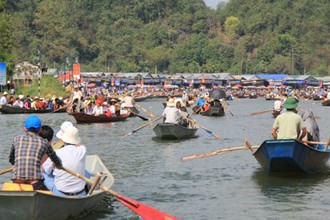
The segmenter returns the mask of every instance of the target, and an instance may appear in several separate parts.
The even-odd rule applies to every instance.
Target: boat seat
[[[34,191],[33,186],[29,184],[20,184],[9,182],[5,182],[2,187],[2,191]]]

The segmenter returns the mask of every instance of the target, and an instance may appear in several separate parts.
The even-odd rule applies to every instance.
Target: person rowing
[[[307,130],[304,122],[300,115],[297,114],[297,110],[296,109],[298,106],[297,102],[294,97],[293,99],[292,97],[287,99],[283,105],[284,108],[286,108],[286,112],[283,113],[276,117],[272,127],[272,135],[274,139],[297,139],[302,140],[303,137],[307,134]]]
[[[44,183],[44,179],[41,170],[41,166],[42,160],[44,155],[47,154],[52,162],[57,168],[62,169],[62,163],[59,157],[58,157],[48,141],[37,134],[41,131],[41,120],[35,115],[31,115],[24,121],[24,128],[25,134],[14,137],[13,143],[10,152],[9,157],[9,161],[14,167],[14,171],[12,177],[13,183],[24,184],[28,184],[32,185],[34,190],[48,190]]]
[[[61,160],[63,164],[63,166],[72,170],[80,175],[90,177],[89,173],[85,173],[86,152],[86,148],[81,142],[78,129],[73,126],[71,126],[62,134],[61,139],[65,145],[61,148],[56,150],[56,153]],[[43,175],[45,179],[45,184],[50,191],[59,196],[86,196],[85,185],[85,181],[81,180],[61,169],[54,168],[52,161],[48,158],[43,165],[44,172]]]
[[[163,122],[165,123],[169,123],[176,124],[178,120],[181,115],[180,114],[179,109],[176,108],[176,104],[174,100],[175,99],[170,98],[168,102],[166,103],[166,107],[163,112],[163,114],[162,114],[164,118],[163,117]]]

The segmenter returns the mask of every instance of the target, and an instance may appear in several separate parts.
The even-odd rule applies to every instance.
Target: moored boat
[[[72,112],[74,113],[69,113],[69,115],[73,116],[77,122],[78,123],[104,123],[113,122],[124,121],[126,120],[128,116],[124,116],[108,117],[104,115],[100,116],[96,116],[87,114],[80,112]]]
[[[86,212],[96,207],[106,195],[106,191],[97,188],[89,195],[80,197],[76,196],[69,196],[63,197],[54,195],[40,191],[0,191],[0,219],[41,220],[47,219],[48,220],[59,220],[77,217]],[[110,172],[106,167],[100,157],[96,155],[88,155],[86,158],[86,168],[91,175],[91,179],[93,180],[98,172],[102,172],[103,174],[100,183],[110,189],[114,182],[114,178]]]
[[[176,124],[162,123],[158,123],[153,129],[154,132],[157,136],[158,137],[162,139],[186,139],[190,138],[195,137],[195,133],[196,133],[198,129],[196,128],[192,128],[184,127],[180,125]]]
[[[269,172],[295,172],[316,173],[321,171],[327,168],[327,163],[330,157],[330,150],[324,151],[324,145],[316,145],[313,147],[306,145],[303,143],[293,139],[287,139],[283,140],[268,140],[264,141],[261,145],[253,154],[253,155],[264,169]]]
[[[37,109],[39,110],[16,107],[13,107],[9,105],[0,105],[0,112],[4,114],[30,114],[47,113],[61,113],[66,112],[66,108],[58,109]]]

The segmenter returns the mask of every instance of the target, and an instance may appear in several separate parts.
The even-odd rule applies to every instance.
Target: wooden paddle
[[[143,125],[142,125],[139,127],[133,130],[124,137],[131,135],[141,129],[159,120],[162,118],[163,118],[163,116],[159,116],[161,117],[158,117],[154,119]]]
[[[227,111],[232,115],[230,116],[234,116],[234,115],[224,104],[223,107],[225,112]]]
[[[0,171],[0,175],[13,171],[14,167],[14,166],[11,167]]]
[[[149,121],[149,119],[140,115],[133,111],[130,111],[130,113],[132,113],[138,117],[145,121]]]
[[[328,147],[330,144],[330,138],[329,138],[325,146],[324,151],[326,152]]]
[[[135,104],[138,108],[142,109],[145,113],[152,117],[155,117],[155,115],[148,111],[140,105],[136,104]]]
[[[272,109],[273,110],[268,110],[257,112],[250,113],[251,116],[253,116],[266,113],[271,112],[274,110]]]
[[[213,137],[218,139],[221,138],[221,137],[215,134],[211,131],[199,123],[194,120],[187,118],[192,124],[195,124],[199,127],[203,129],[213,136]]]
[[[202,109],[202,106],[200,106],[197,110],[192,113],[194,114],[199,114]]]
[[[158,210],[152,207],[132,199],[122,195],[100,184],[99,185],[100,189],[101,189],[111,194],[116,197],[117,200],[130,209],[146,220],[179,220],[179,218],[177,218],[168,214]],[[80,179],[81,179],[90,184],[93,184],[93,181],[67,168],[63,167],[62,169],[69,173],[70,174]]]
[[[216,151],[199,154],[196,154],[189,156],[182,157],[181,160],[182,161],[184,162],[190,160],[202,158],[213,156],[220,154],[223,154],[228,153],[234,151],[241,150],[245,150],[249,149],[248,147],[244,146],[238,146],[240,147],[236,147],[221,149]],[[254,145],[256,146],[251,146],[252,149],[256,149],[260,146],[258,145]]]

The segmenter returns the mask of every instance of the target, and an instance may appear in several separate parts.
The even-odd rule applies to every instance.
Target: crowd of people
[[[11,95],[7,100],[8,93],[4,92],[1,97],[0,100],[0,105],[6,105],[18,108],[32,109],[37,110],[44,109],[48,109],[55,110],[61,108],[67,104],[69,99],[69,97],[63,99],[63,97],[58,97],[54,96],[51,98],[44,99],[37,96],[31,98],[29,94],[25,97],[24,95],[19,95],[15,98]]]

